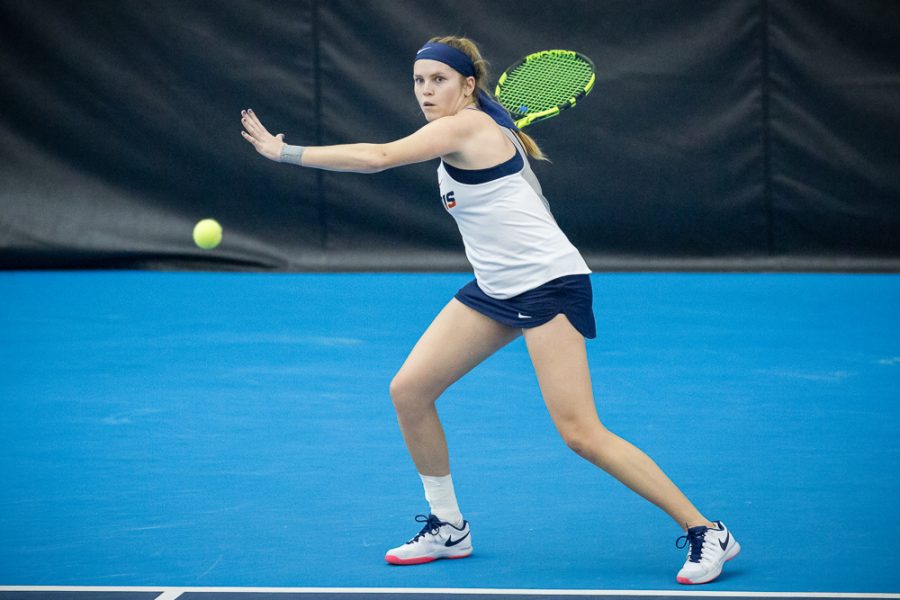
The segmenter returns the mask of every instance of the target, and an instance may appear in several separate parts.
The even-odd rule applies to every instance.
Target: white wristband
[[[299,146],[284,144],[280,152],[279,162],[300,165],[302,156],[305,150],[305,146]]]

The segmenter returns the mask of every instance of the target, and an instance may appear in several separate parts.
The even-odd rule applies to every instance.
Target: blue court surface
[[[419,479],[403,444],[388,394],[389,382],[424,328],[470,274],[230,274],[125,272],[0,272],[0,441],[0,598],[323,598],[448,597],[670,597],[673,593],[791,594],[900,594],[900,276],[829,274],[594,274],[598,338],[587,344],[599,412],[607,427],[645,450],[709,517],[723,519],[744,548],[714,584],[688,590],[674,581],[685,554],[674,545],[681,531],[667,516],[567,449],[546,413],[524,343],[518,339],[450,389],[438,404],[450,444],[453,475],[463,514],[473,524],[473,557],[414,567],[389,567],[382,555],[419,531],[412,517],[427,510]]]

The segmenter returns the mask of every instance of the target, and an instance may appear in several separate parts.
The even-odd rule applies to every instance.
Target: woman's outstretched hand
[[[251,109],[241,110],[241,122],[244,128],[241,133],[245,140],[252,144],[258,153],[269,159],[277,162],[280,158],[282,148],[284,145],[284,134],[280,133],[274,136],[265,128]]]

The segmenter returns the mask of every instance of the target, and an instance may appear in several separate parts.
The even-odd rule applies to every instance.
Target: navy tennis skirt
[[[559,314],[564,314],[573,326],[586,338],[592,339],[596,337],[596,327],[592,304],[592,289],[589,275],[568,275],[553,280],[533,289],[508,299],[501,300],[490,297],[479,288],[475,279],[456,292],[455,298],[465,305],[504,325],[517,328],[532,328],[546,323]]]

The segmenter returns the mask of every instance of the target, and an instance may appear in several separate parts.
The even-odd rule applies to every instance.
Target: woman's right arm
[[[465,139],[477,124],[469,115],[459,114],[438,119],[427,124],[409,136],[389,143],[381,144],[362,143],[327,146],[304,146],[299,161],[293,161],[302,166],[337,171],[364,173],[372,173],[403,165],[426,161],[459,151]],[[243,137],[262,155],[271,160],[281,161],[284,148],[283,134],[271,135],[251,110],[242,111]]]

